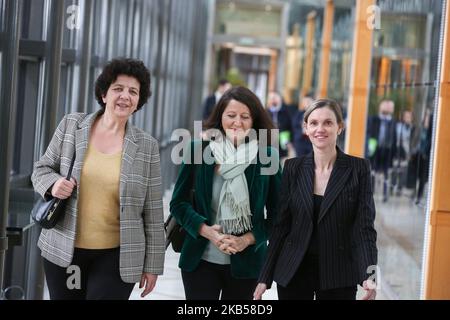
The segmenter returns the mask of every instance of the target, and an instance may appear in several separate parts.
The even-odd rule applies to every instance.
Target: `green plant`
[[[243,79],[238,69],[236,68],[231,68],[227,71],[226,78],[233,86],[247,86],[246,82]]]

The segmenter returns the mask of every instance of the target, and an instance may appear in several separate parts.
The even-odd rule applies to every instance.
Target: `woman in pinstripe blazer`
[[[136,282],[140,282],[140,288],[145,287],[141,296],[147,295],[154,288],[158,275],[163,273],[164,255],[164,234],[159,149],[157,141],[148,134],[128,123],[130,116],[144,105],[150,96],[150,73],[141,61],[129,59],[117,59],[109,62],[97,80],[95,86],[96,98],[101,107],[100,111],[87,115],[79,113],[66,115],[60,123],[45,153],[35,164],[32,179],[35,190],[43,197],[50,194],[54,197],[68,200],[64,215],[53,229],[42,230],[38,245],[44,258],[44,268],[51,299],[128,299]],[[69,181],[65,180],[74,152],[76,156],[73,171],[73,178]]]
[[[377,261],[376,232],[374,228],[375,210],[370,181],[370,166],[368,161],[345,154],[336,146],[337,136],[342,132],[344,125],[341,108],[335,101],[327,99],[319,99],[309,106],[304,115],[304,128],[313,145],[313,153],[286,161],[283,174],[279,215],[269,242],[268,256],[262,269],[254,295],[254,299],[260,299],[265,290],[271,286],[273,280],[277,282],[278,299],[322,299],[356,299],[357,283],[362,285],[366,291],[365,299],[374,299],[376,294],[374,279]]]

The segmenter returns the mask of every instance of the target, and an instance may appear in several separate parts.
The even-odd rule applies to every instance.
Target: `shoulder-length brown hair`
[[[205,130],[210,129],[219,129],[224,135],[225,133],[222,124],[222,116],[226,108],[232,99],[245,105],[249,108],[253,123],[252,129],[256,131],[258,139],[260,139],[259,133],[260,135],[259,129],[267,129],[267,140],[269,145],[271,141],[271,129],[276,129],[269,115],[262,105],[259,99],[252,91],[245,87],[237,86],[226,91],[216,105],[208,119],[204,122],[203,127]]]

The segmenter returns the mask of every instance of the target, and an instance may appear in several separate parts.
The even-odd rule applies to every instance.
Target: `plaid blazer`
[[[161,182],[159,149],[157,141],[148,134],[128,123],[126,127],[123,149],[120,178],[120,272],[122,280],[129,283],[139,282],[143,272],[162,274],[163,269],[165,249],[164,244],[163,212]],[[76,156],[72,176],[79,182],[85,154],[88,145],[91,126],[101,111],[88,115],[80,113],[66,115],[59,124],[45,153],[35,164],[31,179],[36,192],[45,197],[46,193],[58,179],[67,175],[75,148]],[[44,258],[62,267],[68,267],[72,262],[76,234],[78,187],[68,200],[64,217],[53,229],[42,230],[38,244]]]

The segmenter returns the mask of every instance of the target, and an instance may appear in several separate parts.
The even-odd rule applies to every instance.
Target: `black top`
[[[319,255],[319,242],[318,233],[317,231],[318,227],[317,227],[323,196],[319,195],[313,194],[313,205],[314,203],[313,212],[313,230],[309,245],[307,252],[308,255],[312,255],[317,256]]]

